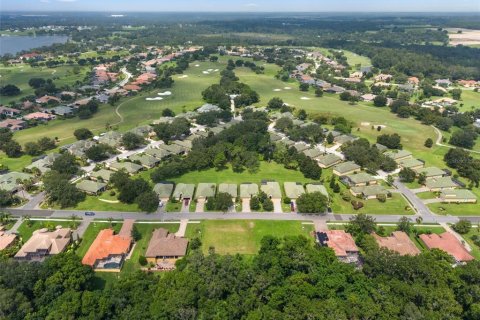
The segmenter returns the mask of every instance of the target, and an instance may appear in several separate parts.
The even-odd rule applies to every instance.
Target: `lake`
[[[58,35],[44,35],[40,36],[0,36],[0,55],[4,55],[5,53],[15,54],[23,50],[27,50],[44,46],[47,46],[56,43],[65,43],[69,38],[68,36]]]

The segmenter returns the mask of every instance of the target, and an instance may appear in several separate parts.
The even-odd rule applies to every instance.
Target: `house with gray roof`
[[[79,190],[84,192],[90,195],[97,195],[102,192],[106,190],[107,184],[96,181],[86,180],[82,180],[82,181],[77,184],[76,183],[76,188]]]
[[[270,137],[270,141],[274,143],[279,141],[282,140],[282,136],[280,136],[280,135],[276,133],[271,132],[269,133]]]
[[[253,183],[244,183],[240,184],[240,198],[245,199],[250,198],[257,195],[259,192],[259,188],[257,184]]]
[[[446,190],[450,189],[454,189],[459,187],[459,185],[450,178],[452,177],[442,177],[438,178],[435,178],[427,179],[425,184],[426,186],[429,190],[434,192]]]
[[[53,114],[63,116],[68,116],[73,115],[73,108],[66,106],[60,106],[49,109],[48,111]]]
[[[399,162],[404,160],[409,159],[412,157],[412,153],[406,150],[391,150],[384,153],[386,156],[392,159],[398,163]]]
[[[146,168],[152,168],[156,166],[160,161],[160,160],[152,156],[145,154],[139,155],[141,154],[136,154],[129,157],[129,158],[132,162],[139,163]]]
[[[21,189],[21,185],[16,181],[21,180],[21,181],[25,180],[29,180],[34,179],[32,175],[20,172],[8,172],[8,173],[0,175],[0,190],[6,191],[10,193],[15,193]]]
[[[385,146],[379,143],[376,143],[372,145],[375,146],[377,149],[378,150],[382,153],[388,150],[388,147]]]
[[[318,163],[321,168],[328,168],[338,164],[342,162],[342,159],[338,156],[334,154],[326,154],[321,156],[316,159]]]
[[[294,200],[301,196],[301,195],[305,193],[305,191],[302,183],[297,182],[285,182],[284,184],[284,188],[286,196],[291,199]]]
[[[168,200],[172,194],[174,187],[173,183],[170,183],[167,182],[163,183],[158,183],[155,185],[153,189],[154,191],[158,196],[160,200],[164,201],[168,201]]]
[[[421,174],[425,175],[426,179],[439,178],[443,177],[446,175],[445,171],[442,170],[436,167],[428,167],[426,168],[421,168],[413,170],[417,173],[415,174],[419,175]]]
[[[445,203],[475,203],[477,202],[477,198],[475,194],[469,190],[467,189],[452,189],[448,190],[445,190],[441,191],[440,195],[440,199]]]
[[[144,151],[144,153],[147,155],[152,156],[160,160],[171,154],[170,152],[164,149],[156,148],[149,148]]]
[[[376,185],[357,186],[351,188],[350,191],[354,196],[358,196],[360,195],[363,199],[367,200],[372,199],[377,199],[379,195],[383,195],[388,196],[389,192],[383,186],[374,184]]]
[[[281,143],[285,145],[286,147],[287,145],[287,148],[291,147],[295,145],[295,142],[287,138],[283,139],[278,142]]]
[[[338,176],[342,176],[354,173],[355,172],[360,171],[361,167],[352,161],[346,161],[348,162],[341,163],[333,167],[333,173]]]
[[[352,187],[366,186],[369,185],[377,184],[377,180],[372,176],[364,172],[360,172],[360,173],[349,175],[344,177],[342,180],[344,182],[348,185]]]
[[[197,186],[197,190],[195,195],[195,199],[204,199],[214,197],[216,193],[216,184],[214,183],[199,183]]]
[[[129,132],[133,133],[140,136],[144,136],[144,137],[150,134],[153,130],[153,128],[149,125],[143,125],[145,126],[140,126],[130,130]]]
[[[184,154],[188,151],[187,149],[177,144],[171,144],[169,145],[165,144],[161,144],[157,147],[160,149],[162,149],[170,153],[171,154],[179,155]]]
[[[403,160],[398,162],[398,164],[401,169],[405,168],[409,168],[410,169],[415,170],[423,168],[423,167],[425,163],[422,161],[418,159],[415,159],[411,158],[413,159],[409,159]]]
[[[101,170],[91,172],[90,175],[90,179],[94,180],[95,181],[107,182],[110,180],[111,176],[111,175],[115,172],[110,170],[104,169],[99,169]]]
[[[110,131],[98,137],[98,142],[101,143],[108,145],[115,148],[121,146],[122,142],[122,134],[119,133],[115,131]]]
[[[320,149],[316,148],[312,148],[310,149],[304,150],[303,153],[308,157],[312,159],[316,159],[322,156],[323,154],[323,153]]]
[[[26,169],[30,171],[31,171],[35,168],[39,170],[41,174],[45,174],[47,172],[51,170],[50,168],[55,160],[59,157],[60,157],[60,154],[56,153],[52,153],[48,154],[44,157],[34,162],[25,168]]]
[[[197,109],[195,110],[199,113],[205,113],[215,111],[219,111],[223,110],[216,105],[211,104],[207,104],[209,103],[203,105]]]
[[[338,144],[343,144],[349,142],[351,142],[359,138],[356,137],[351,135],[347,135],[343,134],[343,135],[338,136],[334,138],[334,142]]]
[[[115,171],[119,171],[123,169],[128,173],[131,175],[135,174],[142,170],[144,168],[140,165],[136,164],[132,162],[114,162],[109,164],[109,168],[110,168]]]
[[[220,193],[226,193],[230,195],[234,199],[236,199],[238,195],[238,187],[236,184],[232,184],[223,183],[219,184],[218,191]]]
[[[274,181],[262,181],[261,186],[261,191],[265,192],[269,198],[274,199],[280,199],[282,198],[282,194],[279,183]]]
[[[308,145],[302,142],[297,142],[299,143],[295,143],[293,146],[297,151],[298,152],[302,152],[310,148]]]
[[[87,140],[80,140],[73,143],[67,147],[68,152],[69,152],[73,155],[79,158],[85,158],[85,151],[97,144],[96,143],[95,141]]]
[[[175,140],[171,143],[177,145],[183,148],[188,151],[192,149],[192,141],[188,140]]]
[[[174,199],[179,200],[185,199],[186,200],[190,200],[192,199],[194,194],[195,186],[194,184],[188,184],[180,183],[175,186],[175,189],[172,196]]]
[[[307,193],[310,193],[319,192],[329,198],[329,196],[325,186],[319,183],[314,183],[312,184],[308,184],[306,185],[306,189]]]

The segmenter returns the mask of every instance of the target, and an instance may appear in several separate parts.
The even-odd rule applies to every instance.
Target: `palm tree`
[[[416,222],[417,224],[421,224],[423,222],[423,218],[420,216],[416,218]]]
[[[26,224],[29,227],[31,227],[32,224],[31,217],[30,215],[24,215],[22,218],[22,219]]]
[[[109,223],[111,228],[113,228],[113,219],[114,218],[111,217],[107,218],[107,220]]]

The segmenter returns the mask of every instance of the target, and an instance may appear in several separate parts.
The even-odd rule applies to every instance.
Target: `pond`
[[[44,46],[47,46],[56,43],[65,43],[69,38],[68,36],[60,35],[44,35],[40,36],[0,36],[0,56],[8,53],[15,54],[23,50],[27,50]]]

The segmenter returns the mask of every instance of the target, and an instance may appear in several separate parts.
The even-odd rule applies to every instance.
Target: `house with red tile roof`
[[[3,106],[0,106],[0,115],[3,115],[7,117],[12,117],[16,116],[20,114],[20,111],[16,109],[11,108]]]
[[[83,258],[81,262],[85,265],[88,265],[98,271],[106,271],[119,272],[131,248],[133,240],[131,234],[133,228],[134,220],[125,219],[119,234],[115,234],[113,229],[110,228],[101,230]]]
[[[400,231],[396,231],[391,234],[391,236],[382,237],[374,233],[373,236],[380,247],[396,252],[401,255],[412,255],[412,256],[420,254],[420,251],[410,239],[408,235],[404,232]]]
[[[453,257],[457,263],[460,263],[469,261],[474,260],[474,257],[469,253],[461,242],[452,234],[448,232],[445,232],[441,234],[423,234],[419,236],[420,238],[425,244],[428,249],[439,249],[444,251]]]
[[[56,118],[55,115],[50,114],[42,112],[35,112],[24,116],[23,119],[26,120],[33,120],[48,121],[52,120]]]
[[[317,232],[317,242],[322,246],[326,246],[332,249],[339,260],[343,262],[350,263],[358,263],[359,259],[359,250],[355,243],[353,237],[348,233],[343,230],[326,230],[328,231]]]
[[[10,233],[8,233],[5,231],[3,226],[0,226],[0,251],[6,249],[12,245],[13,245],[16,239],[16,234]]]
[[[414,77],[409,77],[408,79],[408,83],[415,85],[418,85],[420,81],[418,77],[416,77],[412,76]]]
[[[140,91],[141,89],[141,87],[137,85],[133,84],[128,84],[123,87],[123,89],[124,89],[128,91]]]
[[[62,101],[59,98],[52,96],[45,95],[41,97],[36,99],[36,103],[42,104],[46,104],[50,101],[52,101],[52,100],[57,102],[59,103]]]
[[[0,121],[0,128],[8,128],[12,131],[16,131],[24,129],[27,125],[25,121],[16,119],[7,119],[3,121]]]

